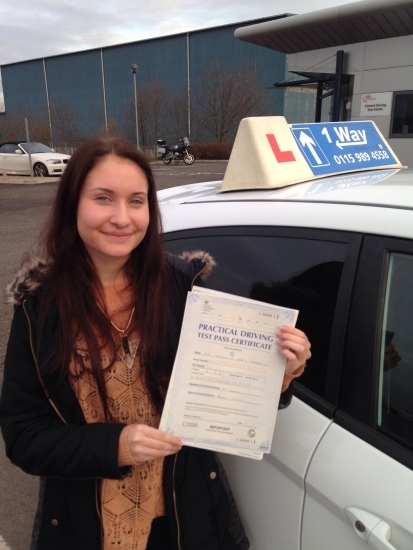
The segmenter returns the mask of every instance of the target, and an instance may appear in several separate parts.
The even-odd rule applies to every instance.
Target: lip
[[[132,236],[134,234],[130,233],[112,233],[102,232],[105,237],[117,239],[126,239]]]

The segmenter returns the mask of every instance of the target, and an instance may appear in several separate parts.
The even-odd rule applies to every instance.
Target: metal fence
[[[72,155],[75,150],[82,145],[83,142],[63,142],[59,143],[45,143],[55,151],[63,154]],[[152,160],[157,158],[157,146],[144,146],[140,148],[147,158]]]

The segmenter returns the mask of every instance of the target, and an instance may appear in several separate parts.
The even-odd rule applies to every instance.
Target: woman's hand
[[[292,377],[300,375],[304,369],[306,361],[312,356],[310,351],[311,345],[305,333],[294,327],[286,326],[282,326],[280,331],[277,334],[278,339],[277,343],[279,350],[287,359],[285,374],[288,377]],[[301,367],[302,367],[301,371],[297,372]]]
[[[182,447],[182,441],[176,437],[144,424],[135,424],[128,426],[127,437],[130,453],[135,463],[139,463],[177,453]]]

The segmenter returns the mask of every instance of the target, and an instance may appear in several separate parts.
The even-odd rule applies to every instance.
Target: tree
[[[101,126],[99,130],[99,136],[108,138],[120,136],[121,134],[120,130],[117,123],[115,119],[109,119],[107,122],[107,126],[105,125]]]
[[[188,136],[188,100],[186,94],[180,94],[171,99],[170,120],[170,137],[173,142],[178,142],[179,138],[182,137]]]
[[[26,141],[25,117],[28,121],[29,133],[31,141],[39,141],[46,144],[50,143],[50,129],[48,121],[47,112],[37,117],[28,111],[13,111],[0,114],[0,141],[15,140],[19,140]]]
[[[194,95],[194,102],[193,115],[198,124],[212,135],[217,142],[224,142],[234,138],[235,133],[241,119],[253,115],[257,116],[265,114],[268,110],[269,98],[258,81],[255,66],[249,66],[234,72],[226,72],[218,62],[212,62],[210,68],[204,74]]]
[[[13,140],[22,138],[25,135],[24,130],[24,116],[19,113],[15,112],[8,112],[0,114],[0,141],[5,141],[13,139]]]
[[[139,138],[140,145],[155,145],[157,139],[160,139],[162,133],[167,132],[170,125],[170,91],[163,82],[157,81],[149,81],[137,87],[137,98]],[[135,104],[134,97],[126,111],[126,118],[125,129],[129,140],[136,143]]]
[[[31,141],[35,141],[50,145],[52,140],[51,137],[50,127],[48,113],[46,108],[41,115],[37,118],[35,118],[31,121],[29,121],[29,127],[30,137]]]
[[[60,102],[52,102],[50,105],[50,112],[53,134],[53,140],[60,143],[69,142],[69,143],[82,141],[81,129],[81,119],[78,110],[69,102],[64,101]]]

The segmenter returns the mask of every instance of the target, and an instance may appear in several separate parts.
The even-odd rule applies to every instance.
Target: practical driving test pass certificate
[[[216,450],[258,459],[270,451],[286,360],[278,350],[276,334],[282,325],[294,326],[299,311],[280,307],[211,290],[194,287],[188,295],[178,349],[161,420],[160,429],[180,437],[185,445]]]

